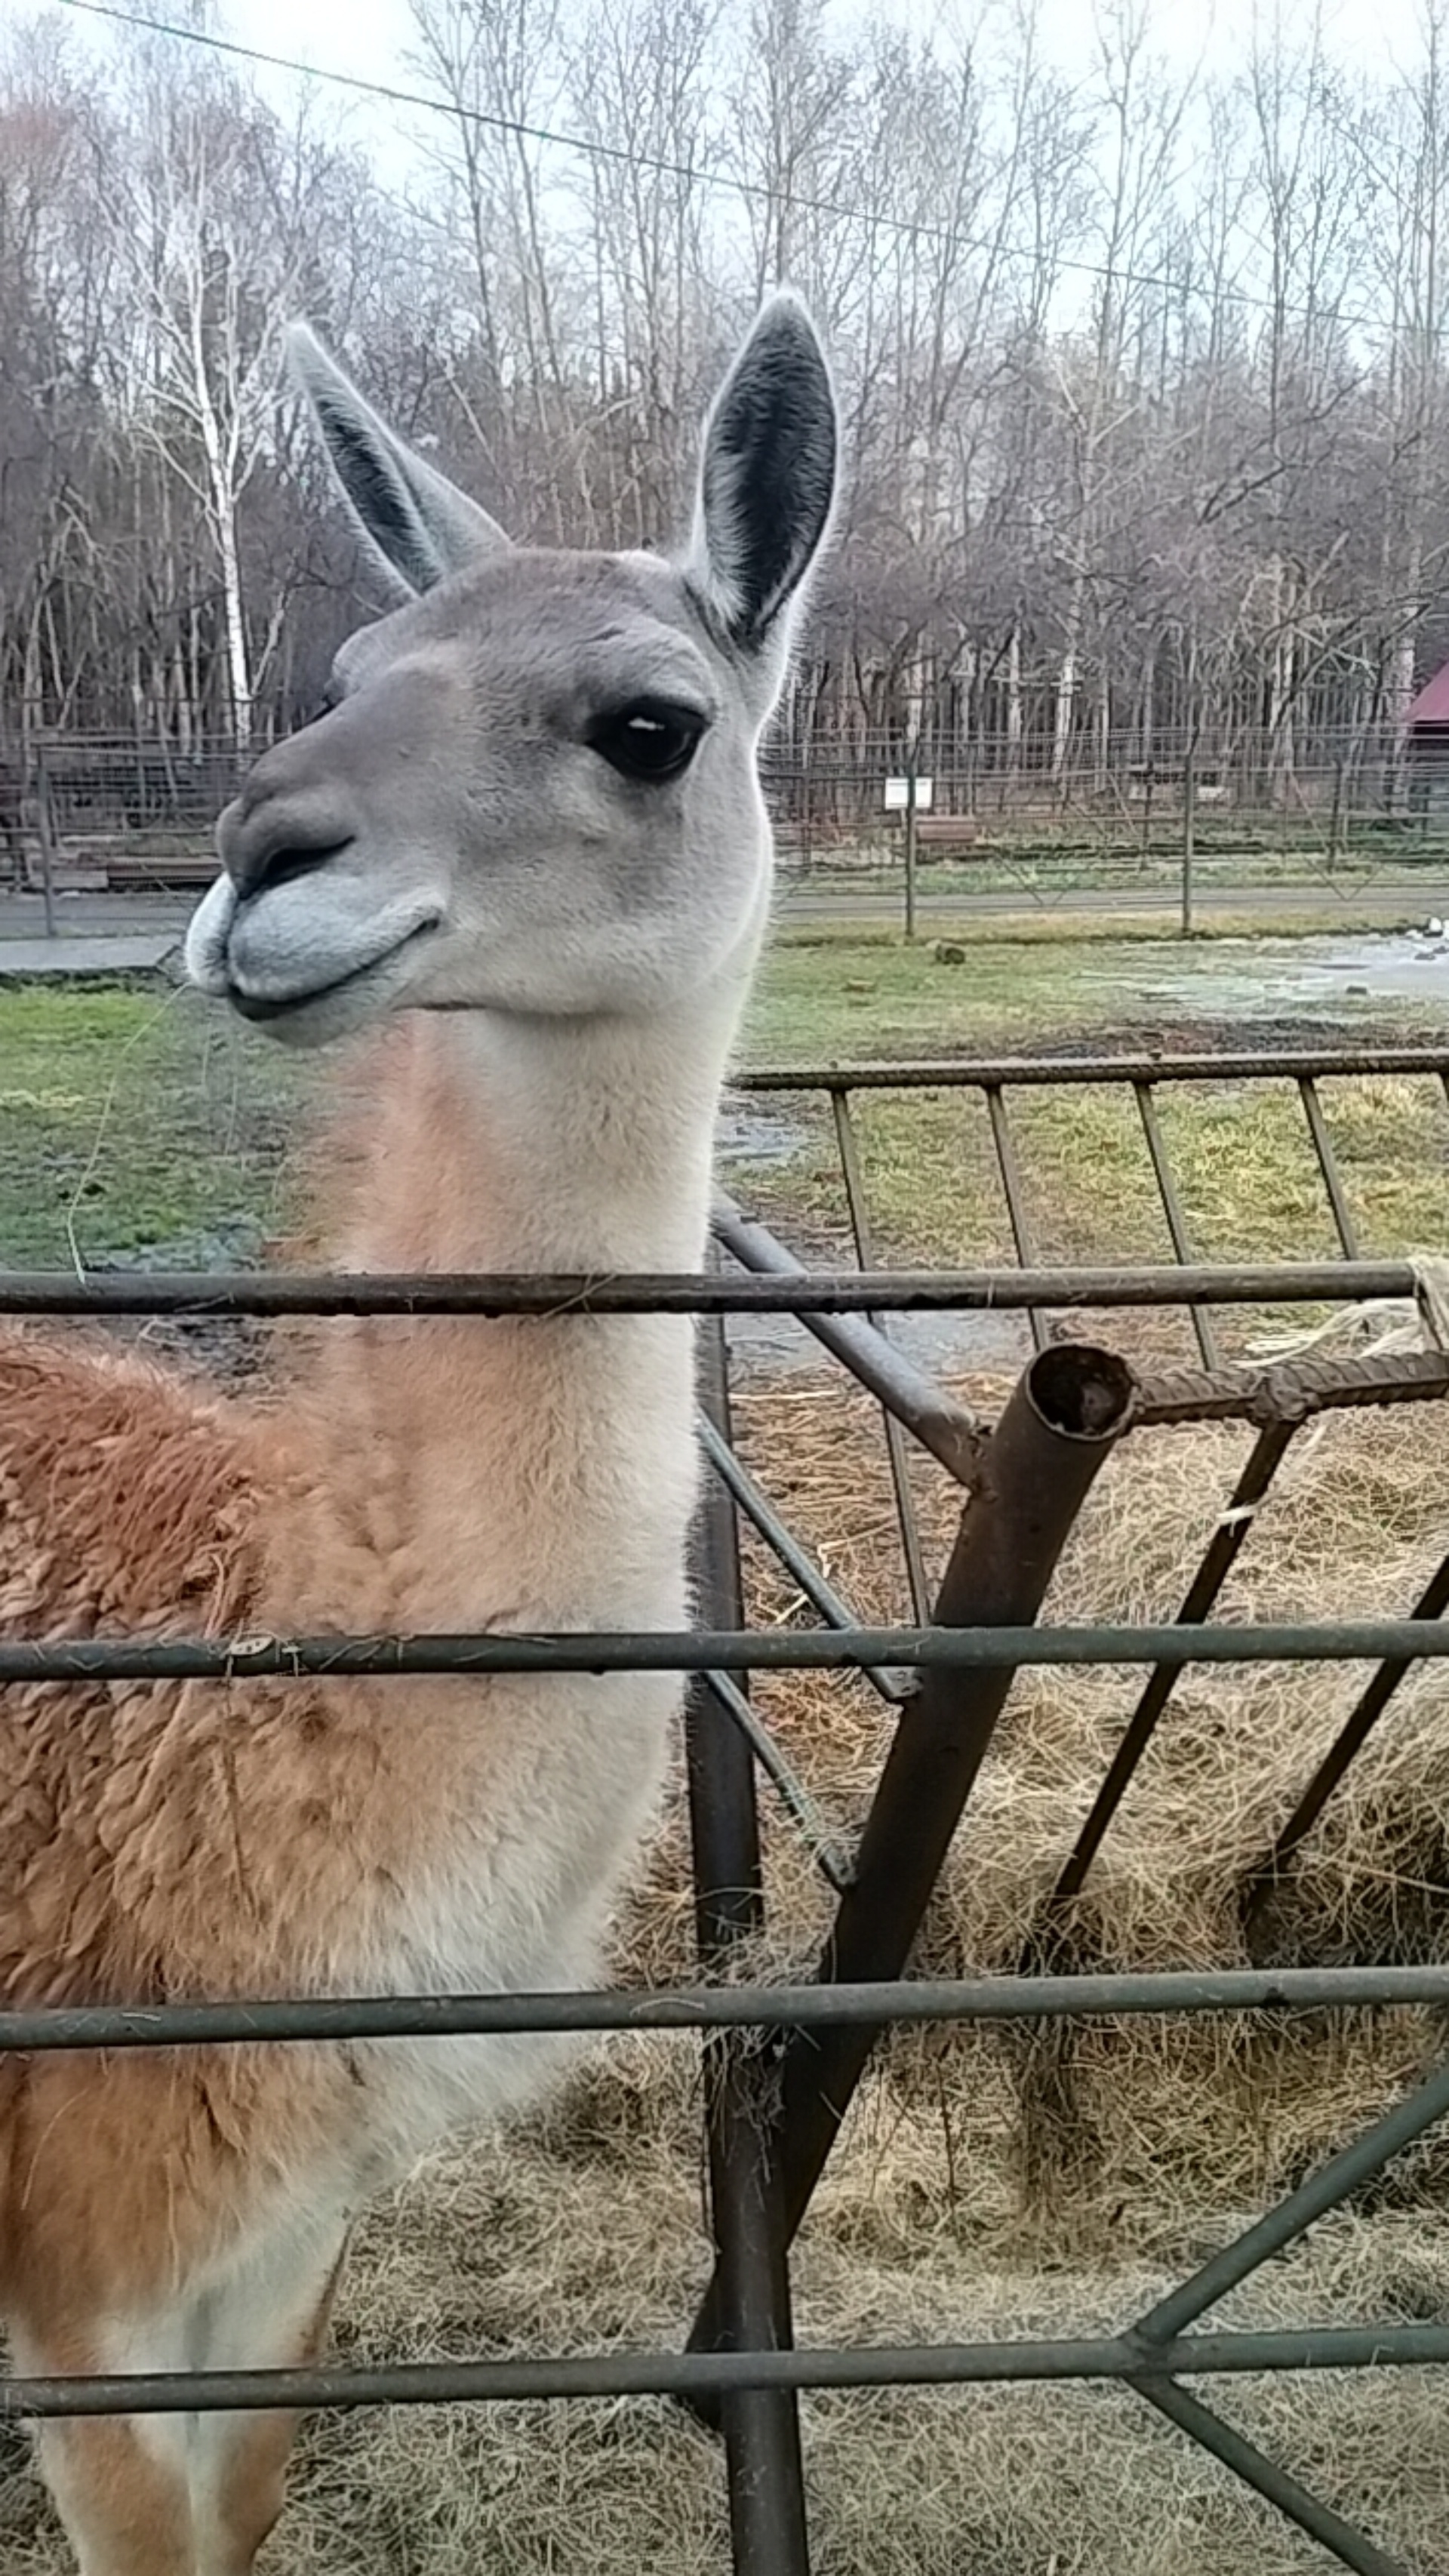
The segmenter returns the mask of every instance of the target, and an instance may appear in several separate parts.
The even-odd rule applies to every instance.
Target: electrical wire
[[[914,239],[945,241],[965,252],[1017,260],[1035,260],[1034,249],[965,236],[951,226],[892,215],[771,186],[730,173],[543,126],[327,66],[316,66],[201,29],[145,15],[114,5],[114,0],[59,0],[72,12],[202,49],[261,68],[328,84],[390,104],[463,122],[548,148],[673,178],[697,186]],[[1234,286],[1220,286],[1219,295],[1242,310],[1330,320],[1341,327],[1382,335],[1393,328],[1378,316],[1345,314],[1319,304],[1272,301]],[[1136,270],[1061,254],[1054,268],[1101,281],[1182,294],[1187,282],[1180,274]]]

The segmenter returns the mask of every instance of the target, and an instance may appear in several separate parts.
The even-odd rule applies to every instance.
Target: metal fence
[[[971,739],[908,743],[888,732],[854,732],[817,741],[780,734],[764,746],[761,769],[786,865],[808,873],[858,865],[887,868],[904,855],[906,786],[919,801],[920,856],[980,870],[1010,862],[1070,880],[1113,867],[1138,878],[1180,866],[1184,849],[1203,867],[1255,864],[1264,873],[1319,871],[1330,883],[1353,868],[1420,870],[1449,848],[1449,737],[1403,738],[1390,728],[1319,730],[1290,758],[1276,735],[1242,727],[1211,738],[1123,729],[1067,744],[1059,762],[1037,743],[1015,756]],[[49,878],[62,889],[191,887],[210,874],[213,821],[250,763],[226,735],[191,733],[186,739],[81,729],[6,731],[0,721],[0,880],[40,892]]]
[[[859,1267],[807,1273],[768,1229],[722,1202],[711,1275],[591,1279],[182,1275],[98,1279],[0,1275],[0,1312],[69,1315],[473,1314],[700,1312],[705,1316],[701,1430],[707,1461],[705,1626],[685,1635],[14,1641],[0,1647],[0,1685],[38,1678],[676,1669],[692,1675],[686,1740],[701,1980],[690,1988],[589,1994],[194,2001],[0,2013],[0,2050],[110,2048],[551,2030],[702,2032],[716,2273],[682,2349],[403,2365],[8,2381],[4,2407],[34,2416],[674,2394],[723,2432],[736,2576],[808,2576],[811,2560],[797,2411],[801,2391],[996,2381],[1111,2380],[1169,2419],[1346,2567],[1393,2576],[1397,2563],[1183,2383],[1247,2373],[1449,2363],[1449,2322],[1332,2323],[1256,2333],[1203,2326],[1212,2307],[1449,2112],[1449,2062],[1153,2306],[1103,2337],[801,2350],[792,2337],[790,2250],[878,2037],[894,2022],[1052,2023],[1080,2014],[1180,2015],[1449,2002],[1443,1961],[1064,1975],[1058,1937],[1185,1667],[1199,1662],[1368,1661],[1375,1667],[1333,1743],[1264,1847],[1245,1897],[1247,1918],[1274,1891],[1415,1658],[1449,1655],[1449,1556],[1401,1618],[1218,1625],[1212,1613],[1262,1503],[1303,1425],[1335,1409],[1435,1402],[1449,1394],[1449,1356],[1439,1349],[1252,1366],[1223,1359],[1213,1310],[1413,1297],[1425,1283],[1413,1261],[1367,1257],[1332,1138],[1333,1083],[1423,1076],[1449,1106],[1449,1048],[765,1070],[740,1077],[748,1094],[826,1105]],[[1081,1662],[1140,1669],[1141,1687],[1089,1815],[1062,1861],[1017,1974],[919,1982],[907,1974],[913,1944],[1017,1670]],[[864,1628],[735,1449],[730,1412],[730,1317],[788,1313],[880,1404],[915,1625]],[[1254,1444],[1169,1625],[1038,1625],[1060,1551],[1105,1460],[1139,1429],[1228,1419],[1252,1426]],[[1297,1099],[1339,1249],[1337,1259],[1245,1265],[1197,1261],[1157,1107],[1163,1085],[1273,1083]],[[854,1108],[865,1091],[977,1094],[985,1110],[1018,1258],[1015,1267],[936,1273],[881,1269]],[[1035,1261],[1011,1114],[1023,1089],[1108,1082],[1133,1097],[1174,1259],[1169,1265],[1045,1268]],[[851,1847],[823,1827],[808,1788],[748,1697],[749,1673],[799,1666],[856,1670],[894,1714],[893,1737],[862,1829]],[[833,1906],[814,1980],[780,1985],[731,1982],[731,1960],[760,1927],[763,1908],[758,1775],[805,1839]],[[1035,1347],[990,1426],[891,1342],[887,1314],[963,1308],[1021,1313]],[[1095,1343],[1062,1338],[1064,1319],[1149,1307],[1191,1318],[1198,1365],[1151,1371]],[[818,1625],[750,1628],[739,1545],[742,1518],[790,1573]],[[946,1469],[963,1496],[957,1537],[932,1595],[909,1469],[913,1443]]]

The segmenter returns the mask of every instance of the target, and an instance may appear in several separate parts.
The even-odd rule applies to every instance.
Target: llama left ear
[[[694,529],[685,570],[733,642],[748,649],[762,649],[798,592],[826,530],[835,490],[838,446],[836,403],[823,351],[805,306],[792,293],[780,292],[764,306],[715,403],[706,428]]]
[[[426,462],[385,424],[304,322],[291,323],[286,342],[290,373],[310,404],[330,463],[354,524],[379,566],[405,594],[418,595],[486,556],[508,548],[507,535],[483,509]]]

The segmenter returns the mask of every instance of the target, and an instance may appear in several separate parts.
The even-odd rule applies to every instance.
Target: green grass
[[[11,989],[0,996],[0,1263],[22,1267],[70,1266],[75,1256],[95,1263],[156,1246],[191,1248],[202,1262],[228,1248],[243,1259],[282,1216],[279,1179],[283,1152],[315,1075],[309,1062],[287,1056],[187,993],[46,986]]]
[[[1339,1247],[1302,1109],[1289,1084],[1171,1085],[1157,1094],[1159,1120],[1191,1251],[1209,1261],[1331,1258]],[[1105,1084],[1007,1094],[1029,1257],[1044,1262],[1170,1261],[1174,1253],[1136,1103],[1126,1086]],[[914,1265],[972,1266],[1013,1261],[1017,1253],[984,1101],[971,1090],[858,1095],[852,1108],[877,1259]],[[1437,1082],[1416,1077],[1323,1083],[1325,1114],[1362,1255],[1388,1257],[1449,1244],[1449,1116]],[[738,1177],[750,1201],[785,1231],[804,1225],[811,1240],[846,1245],[849,1225],[833,1131],[819,1104],[801,1097],[784,1105],[798,1124],[798,1149],[788,1161],[750,1164]]]
[[[1011,939],[974,942],[965,968],[937,965],[929,941],[909,950],[888,937],[826,935],[780,939],[767,957],[746,1024],[744,1056],[750,1061],[774,1064],[1010,1047],[1044,1031],[1085,1031],[1110,1016],[1115,1001],[1102,976],[1125,962],[1108,955],[1112,943],[1094,943],[1089,957],[1077,942]]]
[[[287,1054],[188,994],[34,986],[0,994],[0,1265],[50,1267],[138,1256],[159,1246],[172,1261],[250,1259],[287,1219],[284,1149],[301,1131],[323,1064]],[[1168,955],[1185,1001],[1179,1026],[1216,1017],[1222,950],[1107,938],[973,941],[965,966],[947,966],[880,936],[782,938],[769,956],[747,1021],[745,1060],[776,1064],[1033,1050],[1172,1026],[1172,1014],[1151,1000],[1152,975]],[[1335,1243],[1301,1108],[1291,1088],[1249,1085],[1165,1087],[1158,1108],[1193,1248],[1204,1258],[1313,1256]],[[1166,1259],[1172,1252],[1136,1107],[1119,1085],[1009,1095],[1031,1253],[1044,1260]],[[857,1098],[855,1114],[878,1256],[913,1262],[985,1263],[1014,1258],[1011,1226],[981,1096],[945,1092]],[[1437,1084],[1415,1081],[1325,1084],[1324,1106],[1365,1253],[1390,1253],[1449,1242],[1449,1117]],[[818,1101],[790,1100],[783,1158],[737,1163],[731,1178],[769,1218],[813,1243],[847,1241],[834,1135]]]
[[[203,1260],[247,1256],[286,1215],[281,1171],[286,1145],[305,1125],[307,1103],[325,1070],[325,1060],[290,1055],[187,992],[37,985],[0,991],[0,1265],[54,1267],[134,1255],[160,1244]],[[1031,951],[1029,971],[1013,948],[996,946],[969,979],[881,942],[779,948],[767,964],[748,1041],[752,1055],[919,1052],[1027,1034],[1032,1024],[1060,1026],[1090,1010],[1073,951],[1044,944]]]
[[[889,931],[825,925],[780,933],[767,956],[745,1025],[745,1059],[771,1065],[971,1051],[988,1054],[1043,1047],[1135,1023],[1160,1027],[1165,1019],[1221,1021],[1228,1013],[1220,988],[1226,979],[1250,972],[1254,962],[1231,943],[1254,935],[1254,925],[1214,925],[1213,935],[1185,942],[1148,925],[1096,921],[1072,926],[1040,919],[1028,923],[970,924],[955,935],[933,922],[930,936],[908,949]],[[1345,992],[1334,1013],[1343,1022],[1383,1025],[1385,1004],[1368,1009]],[[1167,976],[1180,994],[1166,1013],[1152,991]],[[937,943],[964,947],[962,964],[937,963]],[[1352,925],[1334,921],[1334,934],[1346,934]],[[1305,1016],[1302,1036],[1307,1043],[1313,1023]],[[1412,1015],[1393,1007],[1395,1021]]]
[[[1172,1042],[1174,1016],[1146,994],[1152,961],[1140,942],[973,942],[964,968],[934,965],[928,951],[837,941],[777,948],[752,1006],[747,1055],[779,1066],[886,1056],[1031,1051],[1129,1035],[1135,1023]],[[1192,1253],[1204,1260],[1315,1258],[1339,1249],[1302,1105],[1293,1086],[1280,1083],[1167,1085],[1156,1094],[1160,1125]],[[1170,1261],[1174,1253],[1136,1100],[1122,1084],[1008,1093],[1007,1108],[1030,1258],[1046,1262]],[[971,1091],[856,1095],[853,1112],[876,1259],[910,1264],[968,1266],[1013,1262],[1018,1254],[983,1097]],[[1449,1109],[1435,1079],[1325,1080],[1321,1103],[1362,1254],[1385,1257],[1449,1244]],[[795,1149],[786,1159],[749,1163],[735,1176],[743,1196],[770,1221],[817,1247],[848,1250],[849,1222],[833,1126],[818,1096],[797,1095],[781,1105],[794,1123]],[[1174,973],[1188,997],[1200,981],[1202,1004],[1181,1003],[1178,1030],[1225,1016],[1216,993],[1225,962],[1213,944],[1173,952]],[[1407,1007],[1344,1001],[1336,1016],[1381,1035],[1389,1019],[1402,1041],[1418,1033]],[[1237,1348],[1265,1319],[1246,1313],[1223,1324],[1224,1344]],[[1295,1042],[1309,1045],[1322,1025],[1305,1016]]]

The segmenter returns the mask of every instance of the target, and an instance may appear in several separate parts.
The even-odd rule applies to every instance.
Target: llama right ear
[[[510,544],[506,534],[488,514],[406,445],[382,421],[304,323],[296,322],[287,331],[289,371],[311,405],[332,467],[357,528],[388,572],[412,595],[428,591],[447,576]]]
[[[838,444],[836,405],[826,361],[807,311],[795,295],[781,291],[764,306],[715,403],[706,428],[694,531],[686,563],[687,575],[734,642],[756,651],[764,646],[804,579],[825,532],[834,498]]]

